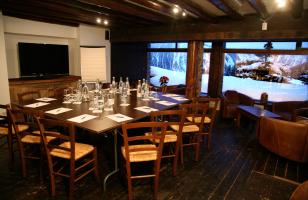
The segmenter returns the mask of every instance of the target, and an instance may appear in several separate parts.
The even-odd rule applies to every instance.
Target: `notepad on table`
[[[34,103],[26,105],[23,107],[35,108],[43,106],[50,104],[51,103],[41,102],[36,102],[38,103]]]
[[[117,122],[122,122],[127,121],[132,119],[134,119],[130,117],[119,113],[115,114],[106,116],[108,118]]]
[[[45,112],[45,113],[52,114],[56,115],[59,114],[70,111],[71,110],[73,109],[61,107],[59,108],[58,108],[51,110]]]
[[[73,122],[80,123],[81,123],[95,118],[99,116],[97,116],[86,114],[82,114],[84,115],[80,115],[66,120]]]
[[[158,109],[149,107],[147,106],[140,106],[142,107],[138,107],[134,108],[134,109],[144,112],[149,113],[153,111],[158,111]]]

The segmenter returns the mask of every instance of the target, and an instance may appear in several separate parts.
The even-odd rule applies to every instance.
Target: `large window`
[[[168,86],[175,85],[186,85],[186,78],[187,56],[187,43],[182,42],[180,43],[150,43],[148,51],[148,62],[150,77],[150,83],[155,86],[160,86],[159,78],[163,76],[168,76],[169,80]]]
[[[269,101],[297,101],[308,100],[308,55],[291,55],[289,50],[284,55],[284,51],[280,51],[279,54],[267,54],[249,51],[247,51],[248,53],[230,53],[226,49],[225,58],[223,86],[223,91],[230,90],[235,90],[245,94],[255,99],[260,99],[261,93],[265,92],[268,93]],[[272,44],[271,48],[266,49],[273,50],[275,45],[277,50],[292,49],[296,47],[295,42],[285,42]],[[267,43],[256,44],[254,41],[251,47],[255,49],[263,45],[270,45]],[[228,44],[227,42],[226,47],[234,46],[233,50],[236,49],[235,44]],[[248,41],[245,45],[249,46]]]

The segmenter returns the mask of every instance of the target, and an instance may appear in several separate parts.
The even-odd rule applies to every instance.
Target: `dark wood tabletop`
[[[133,109],[136,107],[143,106],[147,106],[161,110],[165,110],[173,108],[177,106],[182,103],[188,102],[190,100],[184,101],[178,101],[170,97],[166,97],[159,93],[158,94],[159,99],[175,103],[175,105],[169,106],[162,105],[157,103],[153,100],[145,101],[140,98],[136,98],[136,93],[134,90],[129,97],[127,101],[130,105],[125,107],[120,105],[120,97],[117,93],[112,111],[104,111],[104,109],[102,113],[93,113],[89,108],[89,102],[84,102],[81,104],[63,104],[63,99],[58,99],[53,101],[47,102],[50,104],[32,109],[43,111],[43,112],[61,107],[73,109],[70,111],[66,112],[55,115],[45,113],[46,116],[54,119],[65,120],[84,114],[94,115],[98,117],[82,123],[73,123],[78,127],[85,129],[93,133],[102,134],[110,130],[121,127],[122,124],[125,123],[139,120],[150,115],[147,113]],[[120,123],[112,120],[106,117],[106,116],[118,113],[134,118],[131,120]],[[31,101],[24,105],[32,103],[39,102],[37,101]],[[178,95],[183,97],[183,95]]]
[[[240,111],[247,113],[245,114],[249,114],[257,118],[259,118],[263,116],[265,117],[276,118],[280,118],[281,116],[265,109],[262,109],[258,107],[252,106],[238,105],[240,106],[237,106],[239,112],[242,112]]]

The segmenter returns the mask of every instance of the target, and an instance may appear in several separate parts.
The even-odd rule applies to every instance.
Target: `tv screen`
[[[20,73],[20,77],[37,77],[59,75],[69,75],[69,66],[68,49],[68,45],[43,44],[31,43],[18,43],[19,59]]]

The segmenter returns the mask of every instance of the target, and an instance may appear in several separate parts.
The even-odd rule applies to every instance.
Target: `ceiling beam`
[[[214,23],[216,22],[209,14],[205,12],[201,9],[199,8],[200,6],[193,2],[189,0],[169,0],[168,2],[179,5],[182,8],[192,13],[198,17],[199,18],[207,22],[211,22]]]
[[[90,12],[94,14],[100,15],[106,19],[110,20],[112,19],[118,21],[116,20],[126,21],[130,23],[132,23],[144,25],[149,25],[153,23],[153,21],[145,20],[145,19],[133,16],[126,15],[120,14],[109,9],[107,9],[97,6],[80,2],[73,0],[64,0],[66,1],[60,0],[44,0],[49,2],[54,3],[68,7],[72,7],[79,10]]]
[[[148,20],[154,21],[162,23],[166,23],[171,20],[169,19],[171,18],[162,15],[158,15],[155,13],[149,12],[148,10],[144,10],[140,9],[140,7],[130,4],[127,3],[123,1],[105,0],[76,0],[78,1],[87,4],[93,5],[111,10],[112,10],[125,14],[132,16],[138,16],[144,18]]]
[[[138,6],[147,10],[151,10],[152,11],[160,14],[163,15],[167,16],[171,18],[176,19],[176,17],[172,12],[172,7],[166,5],[156,1],[152,0],[124,0],[124,1],[132,4]]]
[[[234,19],[243,19],[243,16],[237,11],[231,7],[228,3],[228,2],[233,1],[235,0],[209,0],[209,2],[210,2],[219,9],[225,13],[229,16]]]
[[[292,0],[291,2],[292,16],[295,18],[301,18],[302,16],[303,10],[303,6],[304,0]]]
[[[254,8],[261,17],[261,18],[265,20],[266,19],[269,17],[269,13],[263,1],[264,0],[247,0],[250,5]]]

